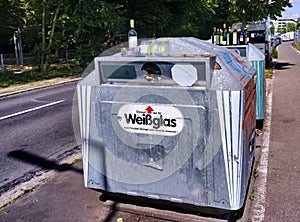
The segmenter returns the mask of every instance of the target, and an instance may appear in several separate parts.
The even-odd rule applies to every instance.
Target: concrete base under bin
[[[142,197],[138,197],[130,196],[125,194],[113,193],[102,191],[102,195],[100,196],[100,200],[104,202],[113,202],[113,206],[117,203],[134,205],[142,207],[153,208],[160,210],[167,210],[176,212],[184,214],[187,214],[201,216],[209,218],[209,217],[219,219],[231,221],[235,221],[241,218],[243,214],[245,207],[245,201],[241,209],[232,211],[217,208],[197,206],[191,204],[181,203],[177,203],[164,200],[156,200],[148,198]]]

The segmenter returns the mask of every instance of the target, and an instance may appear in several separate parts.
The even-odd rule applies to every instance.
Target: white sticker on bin
[[[120,126],[126,131],[130,133],[136,133],[154,135],[170,136],[174,136],[178,134],[182,131],[184,124],[184,119],[182,114],[179,109],[173,106],[160,105],[140,104],[127,104],[122,106],[118,112],[118,121]]]
[[[171,72],[172,70],[172,77],[176,83],[177,82],[180,86],[192,86],[197,80],[197,69],[192,65],[188,63],[179,63],[181,64],[176,64],[172,67]]]

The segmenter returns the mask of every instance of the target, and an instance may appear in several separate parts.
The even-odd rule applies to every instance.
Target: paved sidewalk
[[[121,217],[123,222],[156,222],[175,221],[192,222],[221,221],[214,219],[206,218],[193,215],[186,215],[172,211],[162,210],[146,207],[140,207],[129,204],[117,204],[112,201],[106,201],[100,200],[101,196],[100,192],[85,188],[83,185],[82,163],[80,162],[57,172],[48,178],[24,197],[20,198],[13,204],[0,210],[0,222],[22,221],[41,222],[41,221],[54,222],[60,221],[69,222],[67,221],[92,222],[98,221],[105,222],[119,222]]]
[[[300,53],[291,47],[291,43],[283,43],[279,48],[279,56],[273,81],[273,93],[272,116],[268,171],[266,195],[266,208],[264,221],[300,221],[300,213],[299,209],[300,203],[300,192],[299,188],[300,180],[300,136],[300,58]]]

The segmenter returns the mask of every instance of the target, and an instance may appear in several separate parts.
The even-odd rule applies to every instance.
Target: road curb
[[[264,221],[265,205],[266,186],[267,180],[268,162],[269,148],[270,134],[271,122],[272,108],[273,86],[273,81],[274,75],[273,78],[266,81],[267,85],[266,106],[266,110],[264,127],[264,131],[262,135],[258,138],[257,143],[259,149],[256,152],[256,164],[253,170],[254,176],[252,179],[252,186],[249,191],[249,195],[252,192],[253,197],[251,202],[249,214],[248,219],[250,221]]]

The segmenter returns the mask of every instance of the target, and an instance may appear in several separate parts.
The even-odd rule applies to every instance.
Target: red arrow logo
[[[153,110],[151,106],[150,105],[145,109],[149,115],[150,114],[151,114]]]

